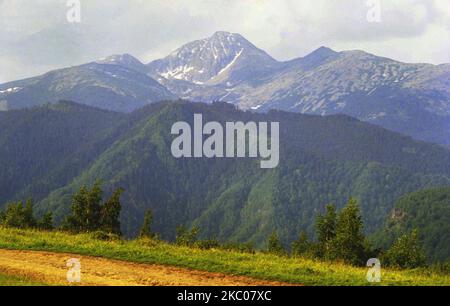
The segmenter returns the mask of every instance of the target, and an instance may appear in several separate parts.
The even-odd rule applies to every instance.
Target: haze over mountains
[[[323,46],[305,57],[285,62],[279,62],[240,35],[226,32],[217,32],[211,37],[186,44],[163,59],[144,64],[130,55],[118,55],[80,66],[53,71],[35,78],[0,85],[0,110],[17,109],[67,99],[109,110],[128,112],[159,100],[179,98],[201,102],[223,101],[235,104],[241,108],[261,112],[276,109],[311,114],[326,115],[342,113],[419,139],[450,146],[450,64],[435,65],[425,64],[407,64],[359,51],[336,52]]]

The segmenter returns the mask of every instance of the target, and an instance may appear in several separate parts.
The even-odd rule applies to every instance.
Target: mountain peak
[[[317,50],[316,50],[313,52],[324,54],[336,54],[337,52],[328,47],[324,46],[319,47]]]
[[[145,65],[136,58],[133,56],[127,53],[123,54],[117,54],[109,56],[105,58],[103,58],[97,61],[97,63],[102,64],[118,65],[122,66],[139,71],[141,71],[145,70]]]
[[[245,41],[246,43],[250,43],[249,41],[240,34],[239,33],[235,33],[224,31],[217,31],[209,38],[206,39],[228,39],[234,41]]]
[[[339,53],[327,47],[322,46],[320,47],[309,54],[302,58],[297,59],[296,61],[300,63],[302,68],[307,70],[312,69],[325,63],[336,58],[339,54]]]
[[[321,58],[333,56],[338,54],[339,53],[335,51],[330,48],[323,46],[320,47],[309,54],[305,57],[319,57]]]
[[[149,69],[151,74],[161,76],[170,80],[182,80],[202,84],[212,80],[219,76],[227,74],[235,68],[241,65],[240,63],[252,61],[257,65],[266,66],[272,64],[276,61],[263,51],[259,49],[239,34],[224,31],[220,31],[207,38],[188,43],[173,52],[164,59],[153,62],[149,64]]]

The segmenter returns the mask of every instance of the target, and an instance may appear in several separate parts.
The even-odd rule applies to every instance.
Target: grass
[[[264,280],[279,281],[305,285],[339,285],[362,286],[372,285],[366,281],[367,269],[354,267],[339,263],[322,262],[308,259],[283,257],[262,253],[250,254],[216,249],[206,250],[177,246],[163,242],[148,240],[135,240],[129,241],[123,240],[105,241],[94,239],[91,234],[72,235],[60,232],[46,232],[0,228],[0,248],[6,249],[46,251],[96,256],[140,263],[159,264],[175,266],[199,270],[251,277]],[[396,270],[382,269],[382,282],[378,285],[429,285],[446,286],[450,285],[450,279],[448,275],[437,274],[426,270]]]
[[[0,273],[0,286],[44,286],[45,284],[26,278],[17,276],[13,276],[5,274]]]

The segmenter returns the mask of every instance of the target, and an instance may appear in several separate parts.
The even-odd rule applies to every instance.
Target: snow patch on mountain
[[[256,47],[240,35],[226,32],[217,32],[209,38],[194,41],[185,45],[173,52],[166,58],[152,62],[148,66],[148,70],[150,75],[155,78],[162,77],[168,80],[183,80],[198,85],[210,83],[217,78],[230,73],[234,68],[238,69],[242,66],[246,67],[250,67],[256,64],[262,67],[269,66],[276,61],[263,51]]]
[[[225,67],[221,70],[219,72],[217,75],[218,76],[222,74],[222,73],[226,71],[235,64],[238,59],[241,55],[243,51],[243,49],[241,49],[236,55],[232,61]]]
[[[9,88],[5,90],[0,91],[0,94],[8,94],[15,93],[21,90],[23,88],[19,87],[12,87],[14,88]]]

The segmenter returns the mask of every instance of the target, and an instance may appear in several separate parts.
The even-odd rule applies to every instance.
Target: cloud
[[[450,61],[449,49],[450,17],[447,0],[420,1],[416,0],[381,0],[381,23],[369,23],[366,17],[368,9],[367,0],[330,1],[326,0],[171,0],[82,0],[82,22],[78,24],[69,24],[66,19],[67,8],[65,0],[0,0],[0,40],[2,47],[0,51],[0,82],[29,76],[60,67],[78,64],[116,53],[131,53],[146,62],[164,56],[186,42],[206,37],[219,30],[239,32],[255,44],[281,60],[302,56],[320,46],[325,45],[339,50],[350,49],[360,49],[404,61],[441,63]]]

